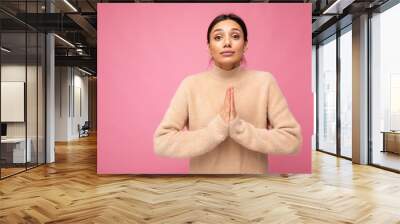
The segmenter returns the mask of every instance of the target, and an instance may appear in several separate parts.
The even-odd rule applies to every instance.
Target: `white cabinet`
[[[2,146],[11,147],[12,149],[12,162],[15,163],[20,163],[31,162],[32,158],[31,147],[32,149],[32,140],[29,138],[27,138],[27,149],[25,152],[25,138],[8,138],[6,139],[2,139],[1,142]],[[24,160],[27,158],[27,161]]]

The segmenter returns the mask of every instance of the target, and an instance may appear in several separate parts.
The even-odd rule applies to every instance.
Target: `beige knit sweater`
[[[215,174],[238,174],[243,173],[258,174],[267,173],[267,154],[293,154],[297,152],[302,141],[301,128],[289,109],[286,101],[274,77],[269,72],[250,70],[240,66],[228,71],[212,64],[212,68],[206,71],[186,77],[180,84],[162,120],[154,134],[154,150],[157,155],[176,158],[190,158],[190,173]],[[233,86],[235,90],[235,102],[237,117],[228,124],[220,117],[219,113],[224,103],[226,90],[229,86]]]

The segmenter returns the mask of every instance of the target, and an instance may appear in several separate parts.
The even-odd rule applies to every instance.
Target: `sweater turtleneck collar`
[[[243,76],[245,72],[243,71],[245,70],[241,64],[238,66],[230,70],[226,70],[222,68],[221,68],[214,63],[212,63],[212,68],[210,69],[211,75],[212,76],[218,79],[230,81],[238,80],[239,79]]]

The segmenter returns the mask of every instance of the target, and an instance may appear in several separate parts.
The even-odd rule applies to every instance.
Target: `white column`
[[[352,92],[353,96],[352,107],[352,159],[354,163],[363,164],[368,164],[368,60],[368,15],[364,14],[357,18],[353,19],[352,30],[353,34],[352,35],[352,71],[353,75],[352,84]]]
[[[46,130],[46,163],[51,163],[55,162],[55,147],[54,143],[55,125],[55,64],[55,47],[54,34],[50,33],[46,35],[46,63],[47,61],[46,70]],[[54,12],[54,7],[52,3],[48,0],[46,6],[48,8],[47,12]]]

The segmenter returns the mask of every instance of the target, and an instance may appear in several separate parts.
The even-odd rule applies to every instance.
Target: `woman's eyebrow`
[[[241,30],[237,28],[233,28],[230,30],[234,31],[238,31],[241,32]],[[213,33],[219,31],[223,31],[223,29],[219,28],[217,30],[216,28],[213,32]]]
[[[240,29],[236,28],[233,28],[230,30],[235,31],[239,31],[240,33]]]
[[[213,33],[219,31],[223,31],[223,29],[219,28],[217,30],[216,28],[213,32]]]

